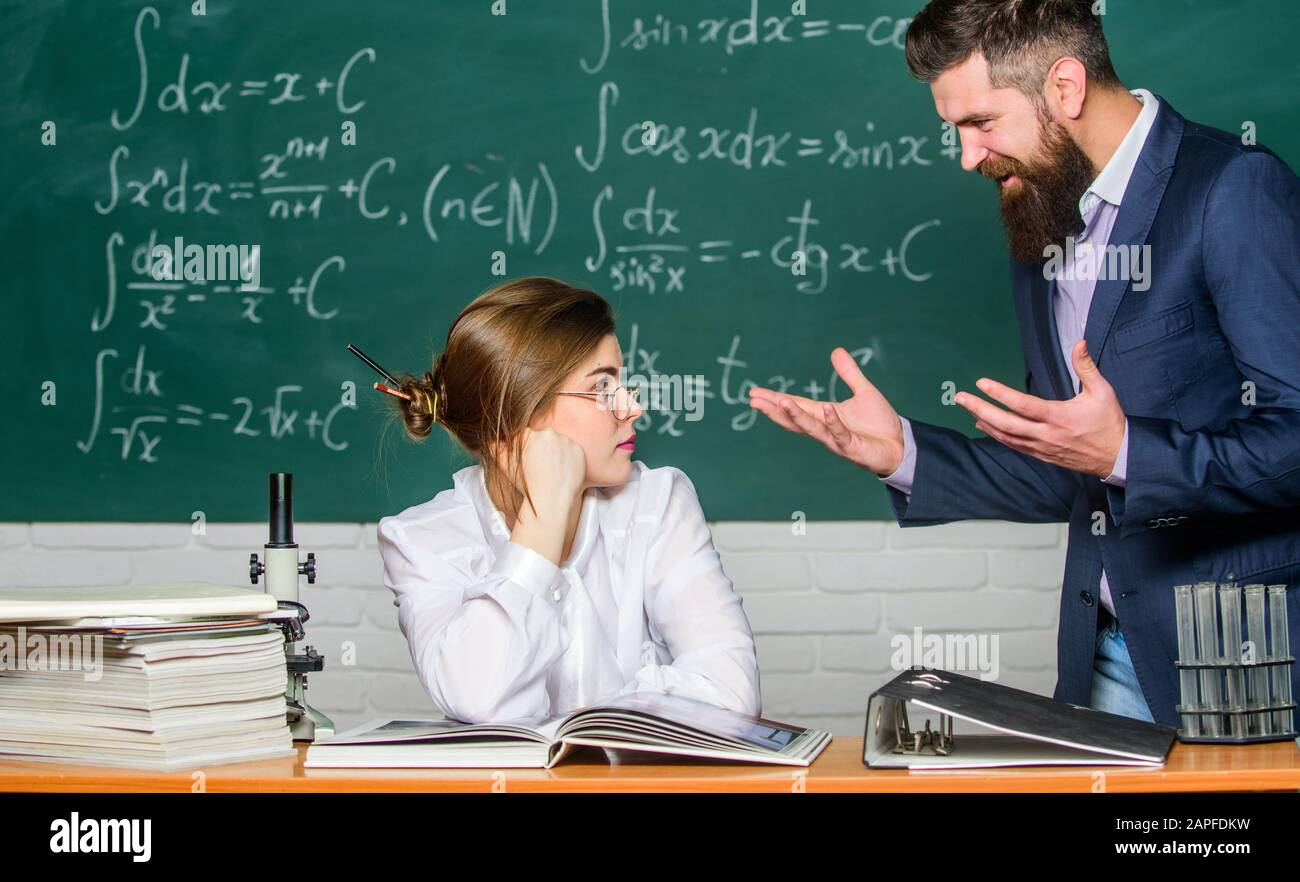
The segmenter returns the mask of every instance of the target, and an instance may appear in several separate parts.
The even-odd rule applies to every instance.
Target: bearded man
[[[1300,180],[1276,154],[1232,134],[1186,120],[1157,94],[1125,88],[1116,75],[1093,0],[932,0],[908,26],[905,56],[912,75],[930,84],[936,111],[960,133],[963,168],[989,177],[997,188],[1011,261],[1011,283],[1026,366],[1025,393],[985,377],[975,384],[997,404],[963,390],[956,397],[986,438],[901,418],[841,347],[830,358],[854,395],[842,403],[817,401],[761,388],[751,391],[751,405],[788,430],[805,434],[884,480],[899,524],[908,528],[970,518],[1070,524],[1058,628],[1058,699],[1135,718],[1180,726],[1174,586],[1204,581],[1285,584],[1291,647],[1300,644]],[[1234,659],[1242,647],[1229,637],[1224,653]],[[1300,689],[1300,664],[1291,668],[1293,694]],[[1224,716],[1202,720],[1228,734]]]

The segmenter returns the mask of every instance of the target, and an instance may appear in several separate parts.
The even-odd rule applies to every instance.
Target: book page
[[[457,738],[516,739],[535,741],[551,741],[561,720],[556,718],[548,720],[528,720],[473,724],[451,719],[401,720],[372,720],[326,739],[318,739],[319,743],[342,744],[386,744],[419,743]]]
[[[605,713],[632,713],[667,721],[710,734],[739,741],[759,750],[781,752],[794,742],[807,729],[721,708],[712,704],[670,694],[643,691],[620,695],[594,706],[573,712],[559,731],[566,733],[575,729],[585,717]]]

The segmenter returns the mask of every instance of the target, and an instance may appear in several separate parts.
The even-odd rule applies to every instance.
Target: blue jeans
[[[1107,615],[1102,615],[1109,623],[1098,630],[1090,703],[1092,708],[1115,714],[1147,721],[1154,721],[1136,676],[1124,637],[1117,621]]]

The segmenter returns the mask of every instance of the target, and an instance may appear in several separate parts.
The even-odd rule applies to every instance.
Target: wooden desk
[[[940,772],[915,772],[867,769],[861,762],[862,738],[837,736],[810,768],[652,760],[611,766],[600,753],[576,752],[554,769],[452,770],[303,769],[304,745],[300,744],[298,757],[206,768],[206,792],[491,792],[494,788],[511,792],[877,792],[1089,792],[1103,784],[1106,792],[1175,792],[1300,790],[1300,753],[1294,741],[1238,746],[1175,744],[1166,765],[1159,769],[1051,767]],[[195,784],[190,771],[165,773],[40,763],[0,762],[0,792],[185,792]]]

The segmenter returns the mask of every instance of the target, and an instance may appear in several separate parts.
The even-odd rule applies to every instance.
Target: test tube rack
[[[1174,587],[1178,641],[1181,702],[1177,709],[1183,721],[1177,737],[1182,742],[1249,743],[1286,740],[1296,737],[1291,681],[1294,658],[1289,655],[1285,585],[1274,585],[1201,582]],[[1245,609],[1245,637],[1243,641],[1243,601]]]

